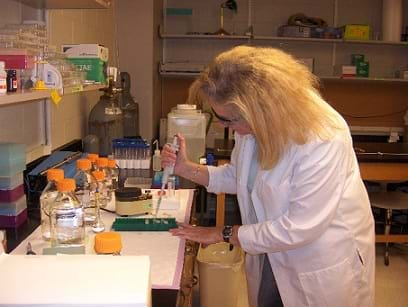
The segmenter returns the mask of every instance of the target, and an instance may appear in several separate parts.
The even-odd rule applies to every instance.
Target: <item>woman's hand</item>
[[[179,223],[177,228],[171,229],[169,230],[173,236],[176,236],[203,244],[204,246],[215,243],[223,242],[222,232],[222,228],[218,227],[208,227],[194,226],[184,223]]]
[[[175,166],[174,171],[176,175],[182,175],[182,172],[186,166],[189,161],[187,157],[186,150],[186,144],[184,136],[179,133],[175,136],[178,138],[178,143],[179,149],[177,154],[170,144],[165,144],[162,150],[161,155],[161,164],[163,168],[174,165]]]

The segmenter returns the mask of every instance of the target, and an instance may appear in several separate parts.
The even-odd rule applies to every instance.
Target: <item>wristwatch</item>
[[[226,225],[228,226],[224,226],[222,233],[224,242],[230,243],[229,242],[231,237],[233,233],[233,228],[234,227]]]

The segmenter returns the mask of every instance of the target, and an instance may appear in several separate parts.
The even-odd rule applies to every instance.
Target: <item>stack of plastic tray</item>
[[[24,193],[24,188],[23,171],[25,168],[25,145],[16,143],[0,143],[0,228],[12,228],[17,227],[27,220],[27,208],[26,197]]]
[[[112,226],[115,231],[167,231],[173,228],[177,228],[177,224],[175,218],[116,218]]]

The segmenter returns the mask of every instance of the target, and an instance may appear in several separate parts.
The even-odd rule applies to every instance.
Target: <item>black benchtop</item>
[[[353,144],[359,163],[360,162],[383,162],[396,163],[394,162],[407,163],[408,161],[408,143],[376,143],[372,142],[368,143],[357,142]]]

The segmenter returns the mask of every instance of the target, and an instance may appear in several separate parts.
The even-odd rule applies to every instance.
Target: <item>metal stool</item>
[[[390,234],[392,219],[392,210],[401,210],[408,209],[408,193],[400,191],[386,191],[386,187],[387,186],[383,185],[383,190],[376,192],[369,192],[369,196],[372,208],[374,207],[386,210],[385,219],[385,231],[383,235],[376,235],[376,242],[385,243],[385,250],[384,261],[385,265],[389,265],[389,243],[408,243],[408,234]]]

